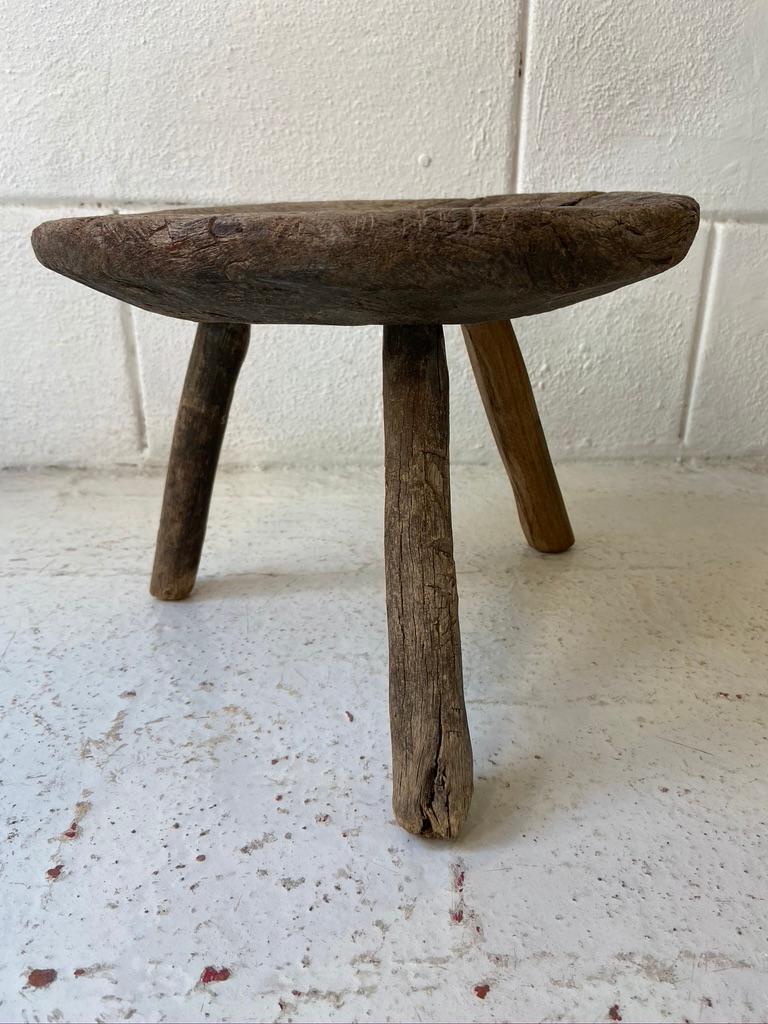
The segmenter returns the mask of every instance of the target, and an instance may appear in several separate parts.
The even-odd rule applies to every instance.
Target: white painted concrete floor
[[[566,465],[560,472],[578,539],[572,553],[545,558],[525,548],[502,469],[455,468],[453,485],[466,688],[475,755],[476,793],[466,834],[451,846],[415,839],[393,824],[389,801],[386,632],[381,554],[382,500],[379,471],[227,473],[218,481],[199,586],[186,604],[161,604],[148,597],[147,582],[162,485],[160,475],[8,474],[0,478],[2,558],[0,649],[3,841],[0,1019],[31,1021],[763,1021],[768,1019],[767,748],[768,478],[756,468],[604,465]]]

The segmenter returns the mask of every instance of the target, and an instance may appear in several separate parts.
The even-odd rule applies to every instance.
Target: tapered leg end
[[[175,576],[166,576],[161,573],[153,573],[149,589],[152,596],[159,600],[166,601],[180,601],[188,598],[194,588],[196,577],[196,572],[188,572]]]
[[[527,538],[531,547],[540,552],[546,554],[557,554],[562,553],[570,549],[576,541],[569,523],[566,521],[561,523],[561,528],[559,533],[552,533],[545,537]]]
[[[455,839],[461,832],[468,816],[473,791],[471,747],[468,730],[464,729],[464,735],[455,738],[461,741],[453,745],[454,749],[445,755],[420,780],[406,772],[394,780],[393,809],[399,825],[407,831],[422,838],[448,840]]]

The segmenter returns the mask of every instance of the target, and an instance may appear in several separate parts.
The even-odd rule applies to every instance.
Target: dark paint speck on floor
[[[225,981],[229,979],[231,975],[230,971],[227,967],[220,968],[216,968],[212,966],[206,966],[200,976],[200,982],[205,985],[212,983],[216,983]]]
[[[57,971],[54,969],[46,968],[44,969],[34,969],[30,971],[27,977],[27,986],[33,988],[45,988],[52,984],[57,979]]]

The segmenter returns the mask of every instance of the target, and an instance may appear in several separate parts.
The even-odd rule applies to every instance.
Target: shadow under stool
[[[150,589],[161,600],[181,600],[191,593],[199,565],[215,474],[235,383],[249,344],[250,324],[383,325],[383,403],[385,438],[385,555],[394,813],[404,829],[424,837],[456,837],[468,814],[473,787],[471,746],[465,707],[450,502],[448,381],[442,324],[461,324],[478,387],[512,488],[527,542],[542,553],[563,552],[573,544],[573,535],[510,318],[541,313],[591,298],[665,271],[685,257],[699,225],[698,204],[688,197],[658,194],[584,192],[441,200],[299,203],[192,209],[68,219],[44,223],[32,234],[35,253],[44,266],[123,301],[160,314],[197,322],[197,332],[176,419]]]

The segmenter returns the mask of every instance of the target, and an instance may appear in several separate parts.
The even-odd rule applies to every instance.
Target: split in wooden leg
[[[184,384],[175,427],[167,475],[150,590],[154,596],[163,600],[180,600],[186,598],[194,586],[204,540],[211,496],[220,452],[237,377],[248,347],[250,325],[215,323],[199,324]]]
[[[527,372],[515,334],[510,321],[493,321],[462,326],[462,330],[477,383],[500,454],[513,488],[522,527],[529,544],[540,552],[553,553],[565,551],[573,545],[574,538],[556,475],[553,467]]]
[[[472,754],[463,693],[462,666],[450,504],[448,380],[442,326],[385,326],[383,351],[386,484],[385,515],[385,558],[390,667],[390,712],[393,761],[393,806],[398,822],[410,832],[427,837],[451,838],[457,835],[467,817],[472,793]]]

